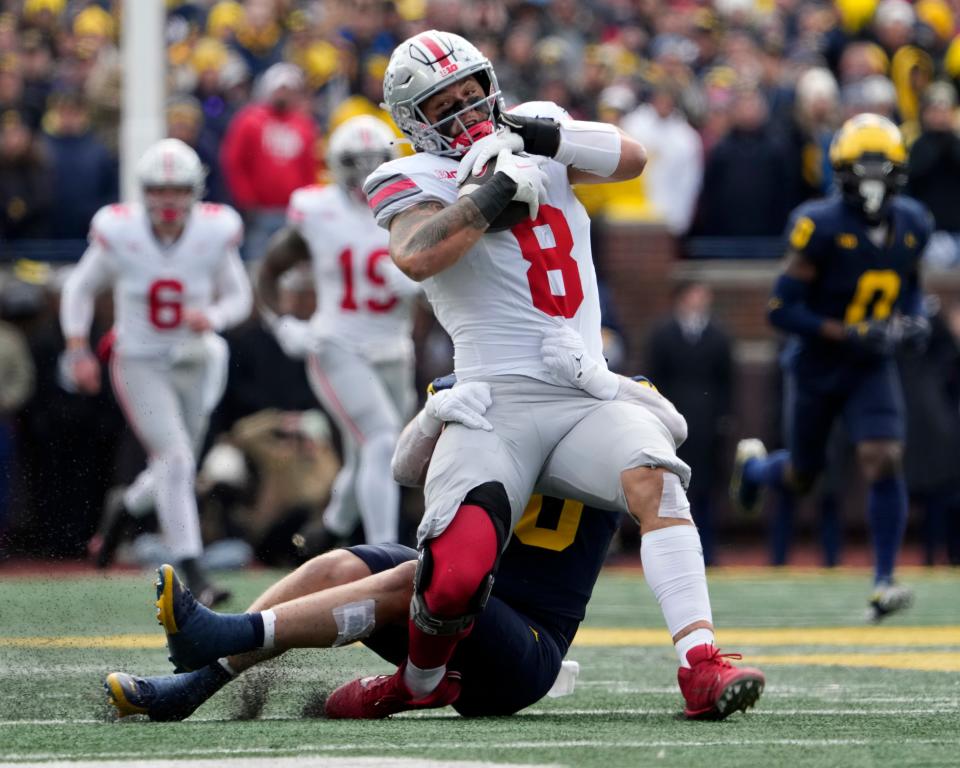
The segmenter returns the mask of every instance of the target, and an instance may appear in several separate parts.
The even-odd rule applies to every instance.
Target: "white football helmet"
[[[361,115],[349,119],[334,130],[330,137],[326,154],[327,165],[337,183],[345,190],[365,203],[362,186],[366,178],[382,164],[397,157],[394,134],[388,125],[381,120],[369,115]]]
[[[476,139],[493,132],[497,118],[505,109],[491,62],[470,42],[455,34],[433,30],[428,30],[408,39],[394,50],[384,76],[384,101],[398,127],[411,141],[416,150],[444,156],[458,157],[464,154]],[[487,96],[480,101],[470,104],[434,123],[429,123],[421,109],[423,102],[448,86],[468,76],[476,77]],[[464,113],[480,107],[490,115],[490,120],[467,128],[460,122],[461,131],[455,140],[449,137],[450,127]]]
[[[152,222],[169,224],[181,222],[186,216],[191,206],[203,196],[206,172],[196,152],[185,143],[178,139],[168,138],[155,143],[146,151],[137,164],[136,174],[143,190],[146,206]],[[189,197],[171,194],[177,190],[190,190]]]

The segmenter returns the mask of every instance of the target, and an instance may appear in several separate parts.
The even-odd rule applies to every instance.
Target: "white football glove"
[[[458,423],[471,429],[493,431],[493,426],[483,415],[492,403],[490,387],[486,382],[467,382],[446,390],[442,390],[429,397],[424,408],[425,415],[437,421]]]
[[[546,189],[547,175],[539,166],[547,160],[542,158],[520,157],[513,154],[507,149],[502,149],[497,156],[494,173],[503,173],[513,180],[517,185],[517,190],[512,199],[529,205],[530,219],[536,219],[541,202],[546,199]]]
[[[559,325],[544,334],[541,343],[541,355],[543,363],[560,382],[566,385],[578,388],[601,400],[610,400],[615,398],[619,389],[620,377],[608,370],[605,362],[596,361],[587,354],[585,344],[579,333],[565,325]]]
[[[272,325],[272,329],[279,346],[288,357],[295,359],[304,359],[308,352],[312,350],[314,343],[309,323],[289,315],[285,315],[276,319]]]
[[[519,153],[523,151],[524,146],[522,137],[505,129],[501,129],[498,133],[491,134],[474,143],[461,160],[457,173],[456,182],[458,186],[462,185],[471,173],[478,174],[489,161],[498,156],[501,150],[506,149],[513,153]]]

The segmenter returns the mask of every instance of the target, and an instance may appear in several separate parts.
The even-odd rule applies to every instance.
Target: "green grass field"
[[[960,572],[945,570],[906,570],[901,578],[917,590],[916,606],[878,628],[861,624],[868,582],[866,572],[777,571],[754,569],[711,573],[711,586],[720,645],[765,668],[769,684],[756,709],[719,723],[684,722],[675,677],[676,664],[657,606],[638,573],[612,570],[601,577],[587,622],[570,654],[582,667],[575,694],[545,701],[513,718],[465,721],[448,710],[397,717],[387,722],[337,722],[303,718],[304,708],[332,687],[360,673],[389,671],[386,665],[363,648],[292,652],[244,684],[229,686],[184,723],[109,722],[101,680],[114,669],[150,675],[169,671],[162,635],[152,613],[152,573],[51,579],[6,578],[0,585],[0,764],[80,762],[94,766],[115,760],[130,765],[164,765],[175,759],[224,768],[240,766],[517,764],[583,766],[739,766],[845,766],[960,766]],[[239,596],[232,607],[238,610],[276,575],[261,572],[226,577]],[[251,701],[267,698],[257,719],[250,720]]]

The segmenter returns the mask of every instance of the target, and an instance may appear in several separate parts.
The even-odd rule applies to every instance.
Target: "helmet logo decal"
[[[457,59],[452,46],[447,41],[446,50],[432,37],[427,32],[415,38],[411,43],[411,56],[422,63],[431,66],[435,71],[438,67],[443,75],[457,70],[457,65],[451,62],[450,58]],[[421,49],[418,44],[423,45],[427,50]],[[440,42],[444,42],[441,37]]]

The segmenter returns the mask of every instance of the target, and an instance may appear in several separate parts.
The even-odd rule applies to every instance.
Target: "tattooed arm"
[[[457,262],[466,252],[478,242],[489,226],[479,207],[468,197],[463,197],[448,207],[434,201],[417,204],[395,216],[390,225],[390,254],[396,264],[407,276],[416,281],[427,279]]]

